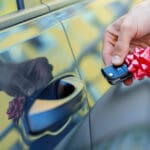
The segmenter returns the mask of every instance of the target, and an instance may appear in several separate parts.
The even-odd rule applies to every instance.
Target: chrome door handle
[[[56,129],[58,125],[60,128],[59,122],[62,122],[63,120],[67,120],[70,116],[76,112],[83,106],[84,100],[84,85],[81,80],[74,76],[65,76],[54,80],[38,95],[37,94],[36,98],[33,96],[35,100],[29,107],[27,112],[26,110],[25,118],[26,126],[29,132],[32,133],[38,133],[46,130],[51,128],[55,128]]]

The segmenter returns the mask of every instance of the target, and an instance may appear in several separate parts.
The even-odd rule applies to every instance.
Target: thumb
[[[112,58],[112,64],[113,64],[117,66],[122,64],[123,63],[126,56],[129,52],[129,48],[130,42],[134,36],[135,35],[134,30],[131,23],[131,26],[130,23],[126,22],[128,23],[123,23],[120,30],[119,34],[118,39],[114,48],[114,50]]]

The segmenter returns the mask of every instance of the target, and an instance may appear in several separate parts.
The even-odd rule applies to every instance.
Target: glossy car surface
[[[8,11],[9,7],[7,8],[3,7],[1,14],[0,37],[1,41],[0,46],[0,57],[3,61],[12,62],[20,62],[42,56],[46,57],[53,68],[52,73],[53,77],[49,84],[47,83],[48,88],[41,91],[29,99],[30,105],[27,100],[27,105],[24,110],[24,113],[18,125],[14,125],[7,117],[6,113],[9,101],[13,98],[2,92],[0,94],[1,103],[0,110],[0,116],[1,120],[0,131],[0,147],[4,150],[10,149],[17,150],[27,149],[36,150],[47,150],[53,149],[58,146],[61,141],[69,135],[73,130],[77,130],[81,122],[85,119],[90,123],[84,127],[88,130],[86,137],[86,142],[89,149],[91,148],[90,121],[90,115],[87,114],[93,107],[102,95],[108,90],[110,86],[104,78],[100,71],[100,69],[104,66],[101,58],[102,40],[104,29],[106,26],[118,17],[124,14],[133,3],[131,0],[124,1],[118,0],[113,1],[109,0],[103,1],[97,0],[85,1],[87,0],[80,1],[58,2],[42,0],[44,1],[32,1],[32,4],[25,1],[25,9],[17,12],[16,1],[12,1],[14,7],[11,7],[12,10]],[[11,4],[6,1],[2,1],[3,5],[8,6]]]

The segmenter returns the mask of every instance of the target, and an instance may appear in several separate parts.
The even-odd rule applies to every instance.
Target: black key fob
[[[128,68],[126,64],[124,64],[120,66],[115,66],[111,65],[101,69],[101,71],[104,76],[110,84],[114,85],[118,83],[119,82],[121,82],[131,77],[132,77],[132,75],[128,70]]]

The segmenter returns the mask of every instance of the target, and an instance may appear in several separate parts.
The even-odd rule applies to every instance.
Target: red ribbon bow
[[[19,119],[22,115],[23,113],[23,109],[25,101],[25,97],[17,97],[13,99],[13,100],[9,102],[9,106],[7,110],[8,118],[8,119],[12,119],[14,123],[18,124],[19,123]]]
[[[133,78],[136,79],[140,80],[144,78],[145,76],[150,77],[150,47],[146,47],[148,48],[143,49],[145,48],[135,48],[133,53],[132,54],[128,54],[125,60],[125,61],[128,66],[129,73],[130,71],[133,75]]]

